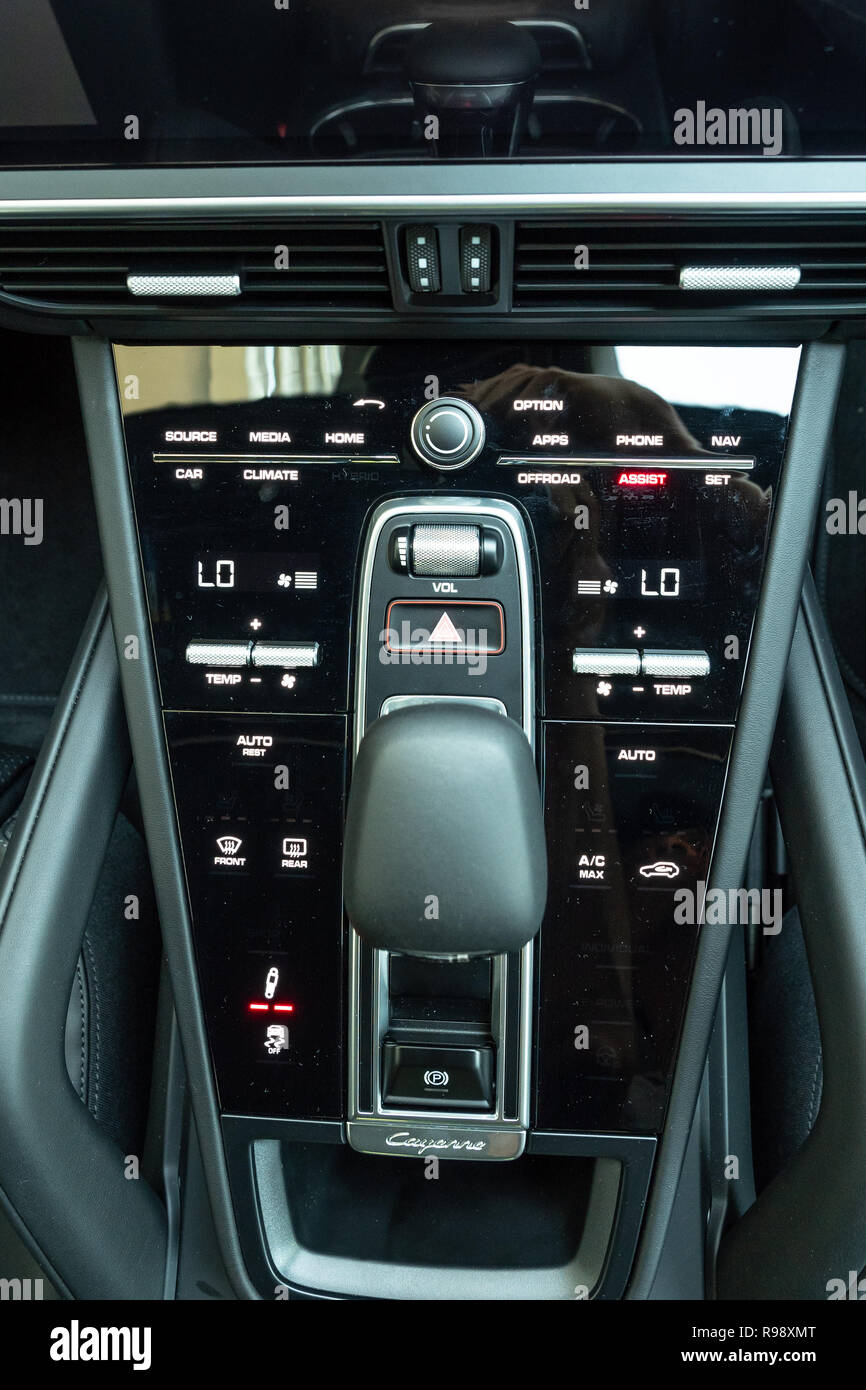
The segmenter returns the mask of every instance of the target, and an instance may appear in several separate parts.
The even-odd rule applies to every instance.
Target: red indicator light
[[[618,481],[619,486],[638,487],[653,487],[664,486],[668,475],[664,472],[631,472],[621,472]]]
[[[269,1005],[266,1003],[250,1003],[248,1007],[250,1011],[268,1011]]]
[[[274,1012],[284,1012],[289,1013],[293,1012],[294,1007],[293,1004],[274,1004]]]

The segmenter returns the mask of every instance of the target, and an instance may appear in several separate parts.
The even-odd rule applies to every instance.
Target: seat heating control
[[[421,524],[394,529],[390,541],[390,564],[396,572],[424,578],[465,578],[494,574],[501,568],[503,548],[499,534],[490,528],[459,524]]]
[[[423,294],[438,293],[441,288],[441,278],[440,255],[437,230],[434,225],[411,225],[405,229],[405,244],[408,282],[413,293]]]
[[[414,417],[411,428],[411,442],[415,451],[422,460],[438,469],[447,471],[462,468],[471,462],[481,450],[485,441],[485,427],[482,417],[473,405],[459,398],[442,397],[423,406]]]
[[[495,1062],[495,1048],[491,1045],[458,1047],[405,1044],[386,1040],[383,1049],[383,1101],[386,1106],[420,1110],[443,1109],[470,1111],[488,1111],[493,1109]]]
[[[286,642],[213,641],[193,640],[187,644],[185,657],[188,664],[215,667],[273,667],[287,669],[316,667],[319,663],[320,649],[317,642],[294,643]]]
[[[483,225],[471,225],[461,228],[459,238],[461,288],[467,293],[490,292],[492,276],[492,227]]]

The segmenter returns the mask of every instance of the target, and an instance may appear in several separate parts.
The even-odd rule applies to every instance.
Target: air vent
[[[600,312],[694,315],[696,309],[750,313],[853,314],[866,312],[866,224],[816,218],[807,223],[775,218],[771,222],[743,217],[708,221],[643,218],[626,222],[521,222],[516,227],[514,301],[515,310],[596,314]]]
[[[171,222],[126,221],[26,222],[0,221],[0,291],[7,302],[76,316],[204,313],[232,317],[300,310],[345,312],[391,309],[391,299],[381,224],[373,222],[254,221],[244,223],[195,221]],[[240,293],[232,298],[177,294],[177,284],[239,278]],[[151,276],[175,284],[171,294],[145,293]],[[131,275],[135,294],[126,283]]]

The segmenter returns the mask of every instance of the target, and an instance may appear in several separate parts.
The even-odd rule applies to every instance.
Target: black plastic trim
[[[741,887],[756,810],[760,800],[812,536],[822,474],[844,363],[844,348],[828,344],[812,344],[804,353],[770,542],[770,546],[714,856],[708,880],[711,886],[725,890]],[[666,1232],[696,1106],[731,939],[730,925],[702,929],[667,1118],[661,1141],[637,1258],[627,1298],[648,1298]]]
[[[3,1204],[58,1288],[72,1298],[157,1300],[163,1298],[166,1261],[166,1217],[162,1204],[143,1178],[133,1182],[125,1177],[125,1155],[100,1129],[69,1083],[62,1043],[70,990],[92,901],[129,770],[129,750],[119,689],[117,663],[105,595],[101,593],[94,604],[38,759],[0,875],[0,1183]],[[46,1046],[46,1038],[60,1040],[57,1046]]]
[[[656,1137],[590,1134],[583,1135],[539,1130],[528,1135],[527,1150],[529,1154],[613,1158],[621,1163],[620,1188],[617,1209],[604,1268],[593,1298],[600,1301],[618,1300],[622,1297],[630,1274],[654,1162],[657,1144]]]
[[[717,1270],[718,1297],[760,1299],[827,1299],[834,1278],[847,1289],[852,1270],[857,1279],[866,1262],[866,964],[863,904],[866,899],[866,766],[814,584],[808,576],[793,644],[770,767],[805,939],[820,1025],[824,1075],[819,1115],[805,1144],[722,1241]]]
[[[84,422],[91,463],[96,509],[117,645],[121,679],[149,853],[193,1107],[218,1238],[232,1285],[240,1298],[251,1299],[258,1297],[245,1272],[233,1216],[202,1011],[196,979],[189,913],[157,693],[158,688],[138,559],[138,548],[112,356],[109,344],[100,340],[74,340],[73,345]],[[124,659],[125,636],[138,637],[139,659]]]

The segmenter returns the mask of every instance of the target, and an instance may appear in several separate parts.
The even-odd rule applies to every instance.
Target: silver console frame
[[[348,1037],[348,1143],[360,1152],[399,1153],[400,1147],[389,1147],[390,1130],[408,1134],[407,1125],[415,1126],[432,1156],[496,1160],[516,1159],[524,1151],[529,1122],[532,1034],[533,941],[521,951],[518,1023],[518,1088],[516,1116],[505,1117],[503,1110],[506,1022],[509,962],[507,956],[494,957],[493,1012],[497,1050],[496,1105],[490,1114],[384,1107],[381,1088],[381,1045],[387,1022],[388,952],[374,951],[372,1042],[371,1055],[373,1105],[370,1111],[360,1109],[361,940],[350,924],[350,971]],[[353,750],[356,757],[367,725],[367,659],[370,619],[370,591],[373,565],[384,526],[403,514],[432,513],[466,519],[494,518],[507,527],[514,543],[520,596],[520,633],[522,658],[521,715],[519,722],[535,752],[535,695],[534,590],[528,538],[523,518],[515,505],[504,500],[418,494],[400,497],[381,504],[373,513],[363,551],[360,572]],[[464,1140],[484,1146],[468,1152],[451,1146]]]

